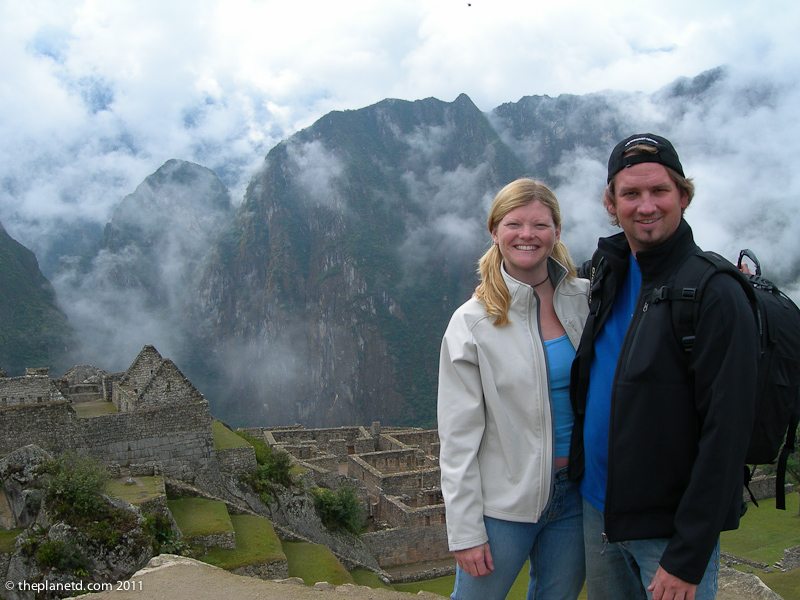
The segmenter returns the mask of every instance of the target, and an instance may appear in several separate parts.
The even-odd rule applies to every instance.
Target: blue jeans
[[[567,479],[565,468],[555,474],[555,484],[551,499],[538,523],[523,523],[484,517],[491,552],[494,564],[494,572],[482,577],[473,577],[457,567],[454,591],[450,597],[454,600],[503,600],[517,577],[526,559],[530,559],[530,580],[527,596],[528,600],[575,600],[582,589],[584,578],[584,559],[580,492],[577,485]]]
[[[633,600],[644,600],[653,597],[646,590],[654,576],[669,540],[663,538],[627,541],[612,543],[603,541],[604,523],[604,515],[584,499],[583,505],[587,595],[589,600],[617,600],[621,598]],[[707,566],[703,577],[696,590],[695,600],[713,600],[716,596],[718,585],[719,556],[720,549],[718,541]]]

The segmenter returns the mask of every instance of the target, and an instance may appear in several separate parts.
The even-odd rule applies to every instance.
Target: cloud
[[[290,162],[296,171],[296,179],[307,194],[307,201],[321,205],[339,211],[343,211],[346,204],[337,190],[337,182],[345,169],[342,160],[329,150],[318,139],[307,143],[294,142],[288,144],[287,151]]]

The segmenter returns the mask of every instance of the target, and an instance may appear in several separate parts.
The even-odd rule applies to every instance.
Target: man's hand
[[[659,566],[648,589],[652,594],[653,600],[694,600],[696,591],[697,585],[686,582],[670,574]]]
[[[490,574],[494,569],[493,561],[488,543],[471,548],[453,552],[459,567],[470,575],[474,577],[484,576]]]

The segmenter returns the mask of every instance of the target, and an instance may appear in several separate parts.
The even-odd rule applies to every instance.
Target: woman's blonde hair
[[[487,225],[490,235],[494,233],[501,220],[514,209],[538,201],[550,210],[556,228],[561,229],[561,215],[558,201],[554,193],[542,182],[528,178],[520,178],[509,183],[498,192],[492,203],[487,220]],[[478,271],[480,282],[475,291],[475,296],[484,306],[488,314],[495,318],[494,324],[498,326],[508,323],[508,311],[510,304],[510,294],[501,273],[502,255],[497,245],[493,244],[478,261]],[[568,277],[576,277],[576,268],[565,245],[558,239],[552,253],[552,257],[568,269]]]

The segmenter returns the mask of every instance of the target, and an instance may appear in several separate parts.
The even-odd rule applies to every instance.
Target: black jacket
[[[610,541],[658,538],[671,539],[660,563],[667,572],[693,584],[700,581],[721,530],[736,529],[742,510],[743,464],[753,420],[758,342],[753,312],[740,285],[730,276],[717,274],[710,279],[700,305],[693,352],[686,354],[673,331],[670,302],[650,302],[649,291],[670,283],[678,266],[691,254],[699,251],[688,224],[682,220],[676,233],[660,247],[636,254],[642,273],[642,285],[637,306],[623,344],[612,387],[608,478],[605,509],[605,531]],[[569,463],[571,478],[580,479],[584,468],[583,426],[594,341],[608,317],[616,295],[627,274],[630,249],[623,233],[601,240],[592,261],[589,316],[572,370],[571,395],[576,418]]]

